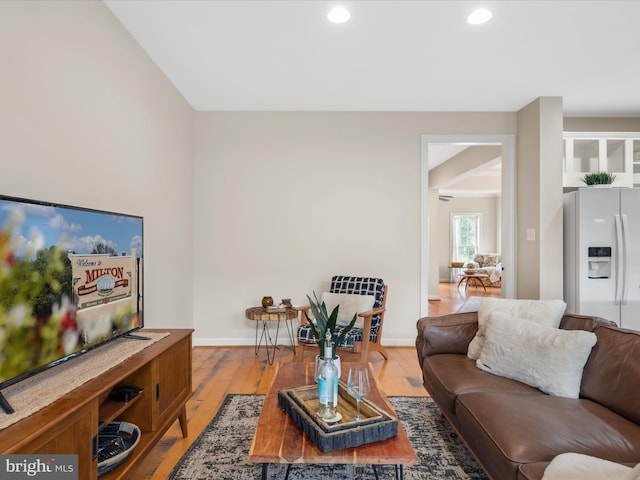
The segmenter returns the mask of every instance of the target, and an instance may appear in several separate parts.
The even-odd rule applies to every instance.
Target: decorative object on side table
[[[270,296],[265,296],[262,298],[262,302],[261,302],[263,307],[266,308],[273,306],[274,302],[272,297]]]
[[[606,185],[612,185],[617,175],[607,172],[593,172],[585,174],[582,180],[587,186]]]
[[[282,305],[287,308],[292,308],[293,306],[290,298],[283,298],[281,301]]]

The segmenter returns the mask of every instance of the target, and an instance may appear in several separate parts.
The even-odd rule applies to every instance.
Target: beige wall
[[[295,303],[306,303],[306,294],[325,290],[332,274],[377,275],[390,285],[384,336],[386,344],[411,344],[415,338],[415,324],[420,314],[420,303],[427,299],[420,291],[420,200],[421,134],[514,134],[516,114],[394,113],[220,113],[198,113],[196,122],[195,291],[194,321],[200,340],[212,343],[253,343],[255,325],[244,319],[244,308],[259,303],[262,296],[291,297]]]
[[[192,323],[193,140],[194,111],[104,5],[97,1],[42,1],[16,2],[2,1],[0,5],[0,57],[2,61],[0,80],[0,157],[2,161],[0,193],[5,194],[144,216],[145,298],[145,323],[151,327],[190,327]]]
[[[573,132],[640,132],[640,118],[620,118],[598,117],[566,117],[563,121],[563,130]]]
[[[563,152],[562,134],[563,122],[563,105],[561,97],[544,97],[539,100],[541,113],[539,174],[540,178],[540,224],[539,228],[540,262],[538,267],[539,277],[539,299],[550,299],[563,298],[563,189],[562,184],[563,168],[562,164]]]
[[[562,250],[563,246],[562,225],[562,99],[558,97],[542,97],[518,111],[517,180],[517,228],[516,232],[517,246],[517,298],[562,298]],[[529,231],[533,236],[526,238]]]

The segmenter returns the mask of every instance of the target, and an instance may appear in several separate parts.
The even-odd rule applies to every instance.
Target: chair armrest
[[[300,325],[303,325],[307,323],[308,317],[308,312],[310,309],[310,305],[305,305],[307,306],[297,306],[293,307],[295,311],[300,312],[301,312],[300,319]]]
[[[469,344],[476,334],[478,327],[477,312],[467,312],[463,313],[455,313],[438,317],[425,317],[418,320],[417,325],[417,331],[416,346],[418,358],[421,365],[423,358],[430,355],[447,353],[458,354],[466,354],[468,349]]]
[[[379,307],[379,308],[364,312],[358,313],[358,316],[363,318],[370,317],[382,313],[386,311],[386,307]]]
[[[363,345],[365,345],[365,348],[368,349],[368,344],[370,339],[372,323],[372,319],[374,315],[380,314],[386,312],[385,306],[374,309],[364,312],[358,313],[358,316],[363,318],[363,326],[362,333]],[[366,359],[366,350],[362,350],[365,352],[364,356]]]

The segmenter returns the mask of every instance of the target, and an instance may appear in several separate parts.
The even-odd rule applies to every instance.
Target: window
[[[452,242],[451,261],[457,261],[470,262],[478,252],[479,248],[479,241],[480,223],[481,215],[478,213],[451,213],[451,234]]]

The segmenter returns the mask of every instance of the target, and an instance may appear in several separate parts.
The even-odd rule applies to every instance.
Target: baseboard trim
[[[196,346],[255,346],[256,338],[201,338],[193,337],[193,345]]]
[[[222,347],[231,346],[255,346],[255,338],[200,338],[194,337],[192,342],[194,346],[202,346],[213,347],[218,346]],[[415,346],[415,338],[411,339],[385,339],[382,344],[386,347],[407,347],[407,346],[411,347]],[[290,346],[288,338],[279,339],[278,345]]]

